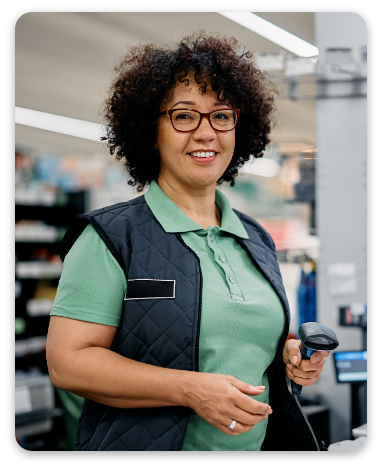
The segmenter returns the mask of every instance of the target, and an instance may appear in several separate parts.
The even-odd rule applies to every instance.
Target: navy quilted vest
[[[129,288],[134,279],[175,280],[175,298],[142,298],[134,300],[121,299],[122,316],[111,349],[127,358],[158,366],[176,369],[198,371],[198,346],[202,288],[202,279],[199,258],[183,241],[179,234],[166,233],[153,214],[142,195],[132,200],[78,215],[62,241],[61,252],[62,260],[88,223],[92,225],[108,247],[124,271]],[[181,450],[191,409],[187,407],[168,407],[127,409],[113,408],[85,398],[79,420],[76,441],[76,450],[122,451],[151,450]],[[247,231],[249,239],[239,239],[255,264],[276,290],[283,304],[287,321],[275,359],[268,370],[270,389],[270,403],[274,411],[269,420],[263,450],[315,450],[314,445],[302,417],[287,388],[281,350],[288,334],[289,308],[272,240],[268,233],[253,219],[234,209]]]

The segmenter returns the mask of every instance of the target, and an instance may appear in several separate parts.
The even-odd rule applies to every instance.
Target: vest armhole
[[[62,262],[64,262],[66,256],[77,239],[82,233],[88,224],[88,219],[77,215],[72,223],[69,227],[62,240],[60,246],[60,257]]]
[[[95,219],[94,217],[90,216],[88,219],[89,222],[93,227],[100,237],[104,242],[124,272],[125,272],[125,265],[122,257],[118,251],[105,232]]]
[[[60,258],[63,263],[67,254],[75,242],[82,233],[89,223],[90,223],[108,248],[121,267],[124,273],[125,271],[125,266],[122,257],[117,250],[107,235],[101,227],[97,222],[94,217],[82,214],[78,214],[65,234],[61,242],[60,251]]]

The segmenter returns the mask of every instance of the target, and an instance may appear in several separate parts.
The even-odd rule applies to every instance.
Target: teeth
[[[214,156],[215,152],[192,152],[191,155],[196,157],[203,158]]]

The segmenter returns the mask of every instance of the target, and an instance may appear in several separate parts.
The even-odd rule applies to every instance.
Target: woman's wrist
[[[182,371],[180,378],[178,382],[179,387],[178,390],[178,399],[181,406],[192,407],[192,402],[193,390],[198,379],[198,373],[193,371]]]

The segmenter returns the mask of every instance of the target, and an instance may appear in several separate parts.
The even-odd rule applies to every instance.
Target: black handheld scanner
[[[314,351],[320,350],[327,351],[331,351],[335,349],[340,345],[334,332],[329,328],[319,323],[313,322],[308,322],[300,325],[298,332],[301,342],[300,349],[303,360],[309,360]],[[292,381],[291,384],[293,394],[301,394],[302,386]]]

